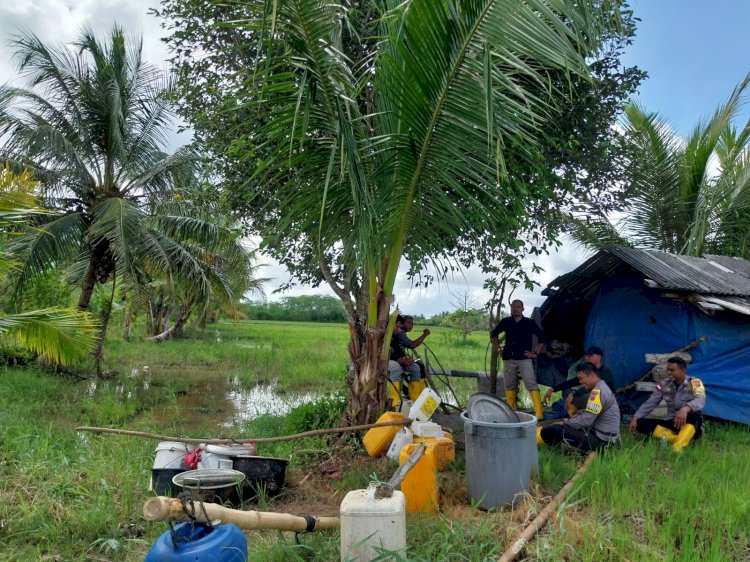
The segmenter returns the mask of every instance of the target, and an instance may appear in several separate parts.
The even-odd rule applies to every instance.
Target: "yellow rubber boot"
[[[530,391],[530,395],[533,405],[536,417],[540,421],[544,419],[544,410],[540,393],[539,389]]]
[[[541,436],[541,432],[543,428],[541,426],[537,426],[536,429],[536,442],[538,446],[542,446],[546,444],[545,443],[542,438]]]
[[[395,382],[390,380],[388,383],[389,392],[392,404],[392,408],[397,412],[401,402],[401,391],[402,381]]]
[[[695,426],[691,424],[685,424],[680,430],[675,439],[672,443],[672,450],[678,452],[682,451],[686,447],[690,444],[696,432]]]
[[[506,390],[505,392],[506,400],[509,406],[514,410],[516,410],[517,405],[516,401],[517,395],[517,391],[515,390]]]
[[[677,438],[677,434],[671,430],[660,425],[657,425],[651,435],[657,440],[661,440],[662,436],[665,434],[669,443],[674,443],[675,439]]]
[[[425,388],[425,379],[421,379],[416,381],[410,382],[408,384],[408,390],[409,398],[412,402],[416,401],[419,396]]]

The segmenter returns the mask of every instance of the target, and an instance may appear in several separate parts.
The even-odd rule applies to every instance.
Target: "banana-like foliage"
[[[15,314],[0,314],[0,342],[15,342],[44,357],[56,364],[69,364],[84,358],[93,348],[97,327],[88,313],[81,312],[73,308],[49,308],[42,310],[36,310]],[[24,222],[37,215],[49,212],[38,206],[34,193],[37,185],[29,173],[15,174],[7,167],[0,171],[0,227],[6,239],[14,235],[22,235],[23,230],[27,228]],[[0,255],[0,274],[6,274],[17,266],[6,252],[2,251]]]
[[[623,204],[615,222],[600,214],[577,219],[573,239],[593,250],[616,243],[694,256],[710,253],[750,258],[750,121],[739,130],[732,124],[740,109],[747,101],[750,75],[735,88],[726,102],[718,106],[710,118],[697,124],[687,138],[680,137],[665,119],[634,104],[626,106],[624,124],[631,154],[632,182],[624,188]]]

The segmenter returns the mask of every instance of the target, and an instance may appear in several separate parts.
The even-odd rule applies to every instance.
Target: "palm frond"
[[[98,327],[89,314],[70,308],[51,308],[12,315],[0,315],[0,337],[14,340],[34,352],[43,355],[55,364],[69,364],[81,359],[92,352]]]

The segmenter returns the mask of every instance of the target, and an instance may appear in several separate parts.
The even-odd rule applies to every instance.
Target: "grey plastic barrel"
[[[464,420],[467,484],[470,499],[482,509],[491,509],[511,504],[515,505],[524,500],[524,493],[529,490],[531,473],[538,471],[538,454],[536,440],[537,417],[523,412],[517,412],[520,421],[509,423],[494,423],[471,420],[464,411],[460,416]]]

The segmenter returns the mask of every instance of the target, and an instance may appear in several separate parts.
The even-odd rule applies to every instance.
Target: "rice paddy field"
[[[0,375],[0,561],[141,561],[167,524],[146,522],[141,515],[143,502],[152,495],[148,488],[156,441],[132,437],[75,432],[80,425],[115,427],[178,436],[255,438],[293,433],[316,427],[335,426],[344,401],[348,329],[343,325],[245,321],[212,325],[203,331],[189,331],[183,340],[155,344],[136,340],[126,343],[115,332],[106,345],[107,378],[95,379],[82,370],[74,375],[53,374],[36,367],[5,368]],[[747,427],[708,421],[706,436],[679,456],[661,448],[658,442],[625,438],[622,447],[599,456],[540,534],[523,552],[521,560],[750,561],[750,493],[747,488],[750,462],[750,432]],[[407,516],[407,553],[399,558],[384,554],[384,559],[419,561],[494,561],[575,472],[582,459],[557,450],[540,449],[540,465],[527,500],[514,509],[485,513],[467,502],[464,461],[459,447],[456,462],[441,474],[441,513]],[[288,487],[277,497],[263,497],[247,508],[302,514],[335,515],[346,491],[365,487],[372,478],[388,479],[397,466],[389,460],[368,458],[357,439],[331,441],[317,437],[300,441],[259,445],[259,454],[289,458]],[[302,534],[248,531],[249,560],[339,561],[338,532]],[[426,342],[445,369],[485,370],[487,334],[473,334],[464,345],[458,333],[436,328]],[[461,402],[475,389],[473,380],[453,381]]]

